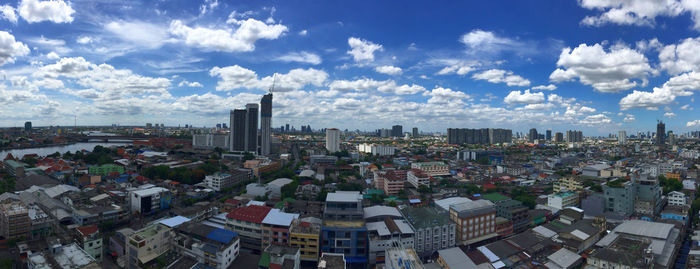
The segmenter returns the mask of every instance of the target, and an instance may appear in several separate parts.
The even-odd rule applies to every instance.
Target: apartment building
[[[412,169],[407,172],[407,181],[416,188],[417,188],[421,185],[431,186],[430,185],[430,176],[426,173],[419,169]]]
[[[487,200],[477,200],[464,203],[454,204],[449,206],[450,219],[456,223],[456,242],[461,245],[467,245],[493,238],[497,235],[495,229],[496,208],[495,204]]]
[[[229,268],[233,261],[239,256],[240,246],[240,239],[237,233],[227,230],[191,221],[180,224],[176,227],[172,245],[176,251],[183,255],[188,256],[200,263],[205,265],[209,268],[224,269]]]
[[[442,162],[417,162],[411,164],[411,169],[418,169],[430,176],[443,176],[450,175],[449,167],[450,166]]]
[[[577,193],[571,192],[562,192],[560,193],[556,193],[548,195],[547,205],[560,210],[567,207],[574,207],[578,206],[579,198]]]
[[[241,247],[256,252],[260,252],[262,249],[262,223],[265,218],[272,209],[272,208],[266,206],[250,205],[249,206],[236,208],[226,215],[227,220],[226,223],[227,229],[231,230],[239,234],[241,243]]]
[[[168,189],[160,187],[152,187],[152,188],[133,190],[129,193],[131,208],[132,212],[143,216],[152,214],[159,211],[170,207],[172,196]]]
[[[562,177],[558,180],[553,182],[553,190],[555,193],[566,192],[576,191],[580,190],[584,188],[582,181],[578,178],[574,176],[564,176],[566,177]]]
[[[91,256],[97,261],[102,261],[103,257],[103,240],[98,228],[96,225],[91,225],[89,226],[82,226],[76,228],[76,234],[77,242],[81,248]]]
[[[30,235],[31,225],[31,220],[28,213],[29,213],[28,209],[22,202],[16,201],[6,200],[5,203],[0,204],[0,234],[6,239],[19,239],[21,238],[28,239]]]
[[[279,209],[272,209],[262,221],[262,243],[261,248],[263,249],[270,245],[274,245],[289,246],[290,242],[290,231],[289,231],[292,221],[299,218],[299,214],[294,214],[281,212]]]
[[[163,254],[172,249],[171,243],[173,236],[170,227],[167,226],[160,223],[154,223],[146,227],[136,231],[127,238],[126,256],[126,268],[132,269],[139,268]]]
[[[368,263],[368,253],[367,230],[363,216],[363,209],[362,196],[359,192],[349,191],[337,191],[327,195],[323,216],[323,224],[321,234],[321,251],[324,252],[344,254],[347,263],[361,266]]]
[[[318,261],[319,255],[320,244],[321,220],[314,218],[306,218],[302,219],[294,219],[290,228],[290,246],[292,247],[299,248],[300,252],[300,259],[303,261],[309,261],[314,262]]]
[[[447,248],[454,247],[456,242],[456,224],[450,220],[449,213],[438,208],[432,207],[417,207],[401,206],[399,209],[402,215],[414,231],[414,246],[415,250],[421,257],[425,258],[430,256],[436,251]]]

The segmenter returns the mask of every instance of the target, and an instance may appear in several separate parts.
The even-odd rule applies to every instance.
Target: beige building
[[[300,248],[300,259],[303,261],[311,261],[313,262],[318,261],[319,255],[321,223],[321,219],[316,219],[317,221],[313,222],[300,219],[295,219],[292,223],[290,230],[290,247]]]
[[[135,232],[127,238],[126,247],[126,255],[127,259],[126,268],[140,268],[145,264],[153,260],[171,249],[171,238],[173,237],[171,228],[160,223],[155,223]]]
[[[28,239],[30,234],[31,226],[31,220],[28,213],[28,208],[22,203],[18,201],[11,201],[11,202],[0,204],[0,234],[6,239],[17,239],[21,238]]]
[[[556,193],[574,191],[580,190],[584,187],[582,182],[579,177],[571,176],[561,177],[558,181],[553,182],[553,191]]]
[[[420,162],[418,163],[412,163],[411,166],[412,169],[418,169],[422,171],[430,176],[443,176],[450,175],[449,167],[450,166],[442,162]]]

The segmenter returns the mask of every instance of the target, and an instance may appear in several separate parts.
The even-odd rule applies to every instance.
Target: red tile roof
[[[98,232],[98,227],[95,225],[92,225],[88,226],[83,226],[75,228],[79,231],[80,235],[81,233],[83,236],[87,236],[92,234]]]
[[[261,224],[264,218],[265,218],[272,208],[271,207],[254,205],[249,205],[251,206],[237,208],[227,215],[227,218],[232,219]]]

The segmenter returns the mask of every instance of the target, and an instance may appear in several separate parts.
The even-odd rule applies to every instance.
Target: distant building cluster
[[[499,129],[489,128],[477,129],[455,128],[447,128],[447,140],[448,144],[491,144],[512,143],[512,130],[506,129]]]

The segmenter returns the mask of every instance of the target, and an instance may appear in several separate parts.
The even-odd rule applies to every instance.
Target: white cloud
[[[178,85],[180,87],[186,86],[187,87],[198,87],[200,88],[204,86],[201,83],[197,82],[190,82],[186,80],[182,80]]]
[[[626,122],[634,122],[636,120],[635,116],[631,114],[627,114],[624,118],[623,121]]]
[[[700,71],[700,57],[697,52],[700,51],[700,38],[686,38],[678,44],[672,44],[663,47],[659,53],[660,66],[671,74],[677,74],[689,71]]]
[[[88,44],[92,42],[93,41],[91,37],[87,36],[82,36],[77,39],[76,42],[80,44]]]
[[[289,62],[293,62],[306,63],[316,65],[321,64],[322,60],[320,56],[314,53],[304,51],[299,52],[291,52],[285,55],[280,56],[274,59],[278,61]]]
[[[690,107],[689,104],[688,104],[681,106],[680,109],[683,110],[692,110],[694,109]]]
[[[608,124],[612,123],[612,119],[611,119],[607,116],[604,114],[598,114],[594,115],[591,115],[586,117],[579,122],[586,125],[601,125]]]
[[[523,92],[519,91],[512,91],[504,98],[504,102],[508,104],[534,104],[543,103],[545,99],[544,93],[540,92],[531,93],[528,89]]]
[[[297,33],[301,36],[305,36],[308,35],[308,31],[306,30],[302,30]]]
[[[534,90],[553,90],[557,89],[557,86],[553,84],[548,84],[550,85],[543,85],[535,86],[530,89]]]
[[[424,90],[426,89],[422,86],[414,84],[410,85],[406,84],[398,86],[393,80],[389,80],[389,82],[385,85],[383,85],[377,88],[378,91],[386,93],[392,93],[398,95],[411,95],[426,91]]]
[[[497,69],[491,69],[472,75],[472,78],[480,80],[486,80],[492,83],[505,83],[509,86],[530,86],[530,81],[518,75],[514,75],[512,71]]]
[[[425,88],[422,86],[414,84],[410,85],[406,84],[402,85],[398,85],[394,80],[379,81],[365,78],[354,80],[334,80],[328,85],[329,91],[323,93],[326,96],[332,96],[341,92],[354,92],[374,90],[385,93],[392,93],[398,95],[409,95],[424,92]]]
[[[694,121],[689,121],[686,123],[686,127],[700,127],[700,120],[692,120]]]
[[[525,42],[506,37],[500,36],[492,32],[479,29],[475,29],[465,34],[458,40],[465,45],[467,49],[466,53],[478,57],[482,57],[485,55],[496,55],[502,52],[512,52],[518,54],[529,54],[538,51],[532,42]]]
[[[460,102],[463,100],[471,100],[471,96],[463,92],[459,91],[455,91],[449,88],[437,87],[431,91],[427,91],[422,94],[425,96],[432,96],[428,100],[428,104],[447,104],[451,102]]]
[[[652,92],[634,91],[621,99],[619,103],[621,110],[627,110],[633,108],[645,108],[650,109],[658,108],[658,106],[665,105],[669,104],[675,100],[676,96],[669,88],[665,87],[659,88],[655,87]]]
[[[610,23],[624,25],[653,26],[656,24],[655,19],[660,16],[671,17],[675,17],[687,12],[691,13],[691,17],[695,23],[695,29],[700,29],[700,8],[697,1],[689,0],[666,0],[662,1],[654,0],[582,0],[578,3],[583,7],[592,10],[603,12],[596,16],[587,16],[580,22],[585,25],[598,26]]]
[[[255,42],[261,39],[273,40],[278,38],[289,29],[281,24],[269,24],[250,18],[243,20],[229,19],[230,22],[239,26],[235,30],[230,28],[210,28],[198,26],[194,27],[189,27],[179,20],[173,20],[170,25],[170,32],[174,35],[184,39],[185,44],[207,50],[230,52],[247,52],[255,50]]]
[[[22,0],[20,3],[18,8],[20,16],[29,23],[35,23],[45,21],[51,21],[55,23],[69,23],[73,21],[73,15],[75,12],[68,2],[61,0],[44,1],[34,0]]]
[[[167,28],[156,24],[140,21],[113,21],[104,25],[104,29],[116,36],[130,45],[136,45],[149,48],[159,48],[169,40]],[[89,43],[91,39],[88,36],[85,41],[84,37],[77,41],[82,44]]]
[[[574,49],[568,48],[563,49],[557,63],[558,69],[551,73],[549,79],[555,82],[569,81],[577,78],[583,84],[590,85],[596,90],[602,92],[617,92],[629,89],[638,85],[638,81],[631,81],[631,79],[638,79],[642,80],[641,85],[645,86],[647,82],[646,76],[655,72],[648,63],[647,59],[643,54],[623,45],[612,46],[607,53],[601,44],[596,44],[589,46],[585,44],[581,44]]]
[[[30,51],[28,47],[23,43],[15,40],[15,37],[11,34],[4,31],[0,31],[0,66],[1,66],[7,63],[14,63],[16,57],[28,55]]]
[[[383,66],[377,66],[375,69],[376,72],[389,75],[399,75],[402,73],[402,69],[399,67],[385,65]]]
[[[219,5],[218,0],[205,0],[203,4],[200,7],[200,16],[201,16],[213,11],[215,7],[216,8]]]
[[[445,75],[455,73],[459,75],[465,75],[472,71],[476,70],[473,66],[461,64],[455,64],[457,65],[453,65],[445,67],[436,73],[438,75]]]
[[[60,56],[56,53],[52,51],[53,52],[51,52],[46,55],[47,59],[52,60],[56,60],[60,58]]]
[[[375,51],[383,51],[382,45],[376,44],[370,41],[354,37],[350,37],[348,40],[348,44],[352,50],[347,51],[347,54],[352,55],[355,62],[370,62],[374,61],[374,55]]]
[[[12,6],[8,5],[2,5],[4,6],[0,6],[0,16],[5,19],[13,23],[17,23],[17,16],[15,10]]]
[[[664,117],[671,118],[677,117],[676,116],[676,114],[672,112],[666,112],[665,114],[664,112]]]
[[[214,67],[209,71],[210,76],[216,76],[221,77],[216,88],[217,91],[223,91],[247,88],[248,89],[262,89],[267,90],[273,85],[273,79],[275,85],[274,92],[282,92],[296,90],[300,89],[308,85],[320,86],[328,79],[328,74],[324,71],[311,68],[307,69],[295,69],[291,70],[286,74],[277,74],[274,78],[270,75],[259,80],[257,74],[253,71],[236,65],[225,67]]]

